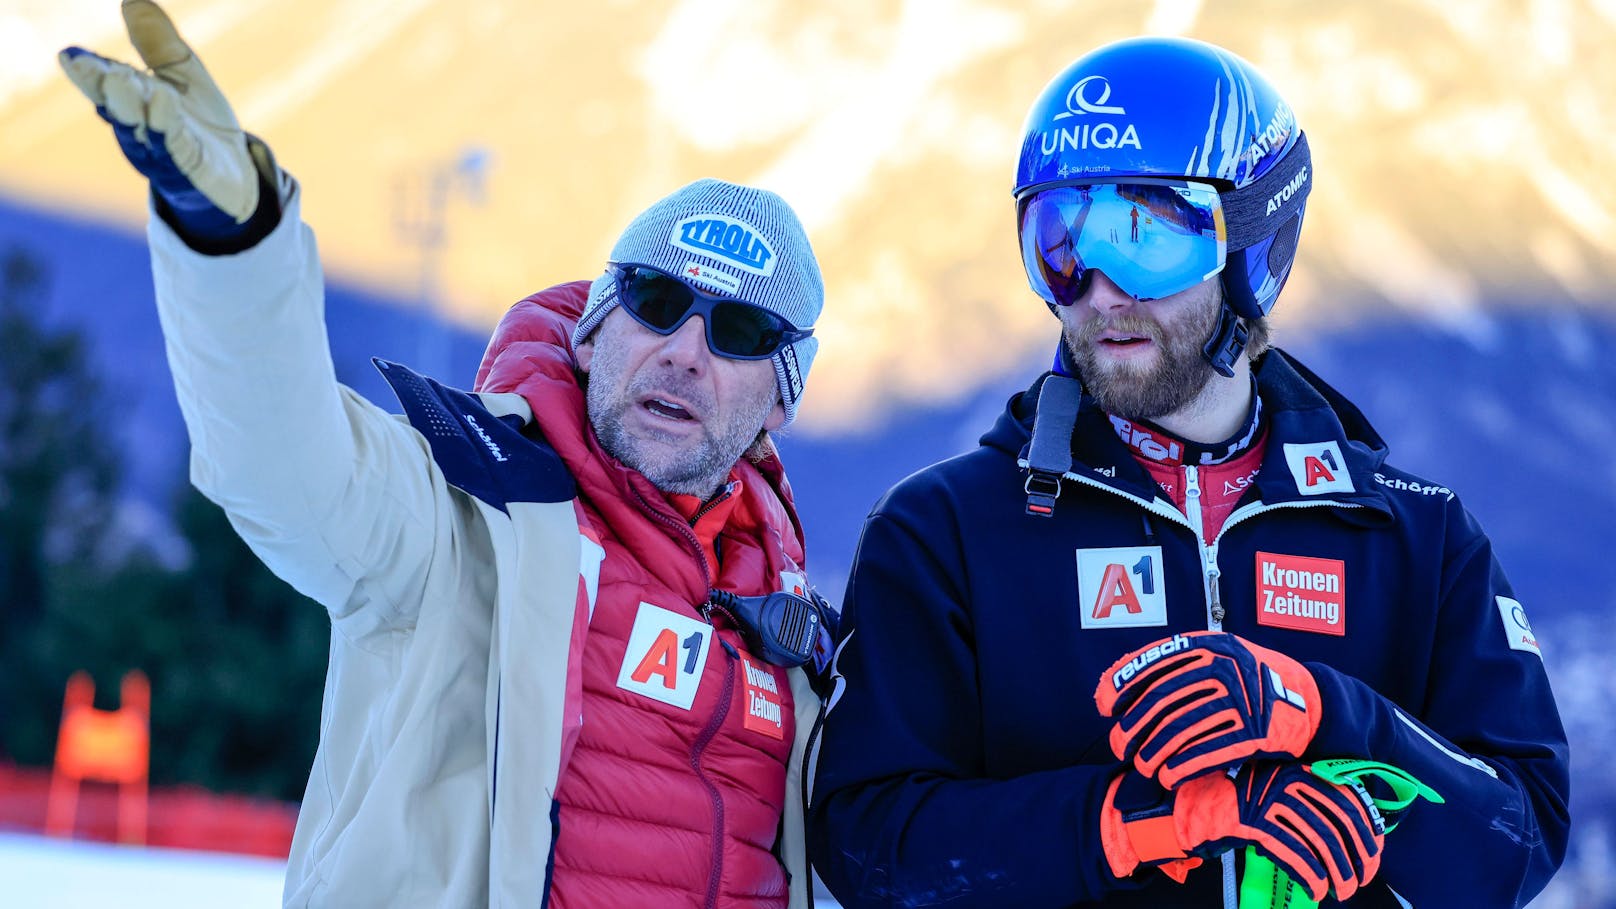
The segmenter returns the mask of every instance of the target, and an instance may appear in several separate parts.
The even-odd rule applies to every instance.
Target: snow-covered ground
[[[0,905],[8,909],[211,909],[222,906],[244,909],[279,908],[285,862],[270,859],[171,849],[124,847],[86,841],[70,841],[16,833],[0,833]],[[1580,909],[1609,906],[1614,891],[1612,870],[1597,860],[1568,864],[1540,897],[1531,904],[1532,909]],[[839,909],[839,905],[821,890],[815,901],[817,909]],[[1607,853],[1609,844],[1602,844],[1595,855]]]
[[[93,842],[61,840],[34,835],[0,832],[0,905],[7,909],[212,909],[223,905],[239,909],[279,908],[286,862],[271,859],[184,850],[126,847]],[[821,892],[815,899],[818,909],[840,909],[837,903]]]
[[[124,847],[100,843],[63,840],[23,834],[0,833],[0,888],[6,909],[185,909],[223,906],[273,909],[279,905],[286,862],[253,857],[168,849]]]

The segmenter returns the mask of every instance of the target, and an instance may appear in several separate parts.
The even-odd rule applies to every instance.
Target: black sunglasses
[[[708,295],[693,288],[677,277],[652,267],[634,264],[613,264],[609,267],[617,284],[619,304],[639,323],[659,335],[671,335],[693,315],[703,316],[708,347],[713,354],[730,359],[749,360],[768,359],[787,345],[811,336],[813,329],[799,330],[779,315],[751,303]]]

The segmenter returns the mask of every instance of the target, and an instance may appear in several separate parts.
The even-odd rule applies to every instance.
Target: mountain
[[[1020,274],[1009,191],[1023,116],[1046,81],[1087,48],[1136,33],[1183,34],[1219,43],[1256,62],[1285,93],[1310,137],[1316,172],[1298,270],[1286,293],[1285,317],[1298,325],[1342,326],[1367,315],[1412,313],[1463,331],[1483,304],[1534,307],[1549,299],[1609,310],[1616,279],[1616,106],[1615,7],[1607,0],[1484,0],[1458,5],[1421,0],[1302,5],[1175,0],[1122,4],[1083,0],[1012,4],[973,0],[887,0],[875,3],[759,4],[741,0],[617,0],[596,4],[429,0],[172,0],[172,12],[236,105],[241,121],[268,141],[306,188],[306,207],[334,275],[397,301],[431,298],[456,322],[485,331],[515,294],[594,271],[626,219],[675,185],[714,174],[778,189],[801,210],[825,269],[829,304],[819,330],[823,345],[803,427],[841,430],[879,421],[895,406],[965,400],[986,376],[1008,377],[1046,344],[1047,319]],[[97,120],[56,70],[52,52],[68,42],[129,58],[118,15],[106,0],[59,0],[1,18],[10,36],[0,57],[0,194],[137,227],[144,218],[140,189]]]

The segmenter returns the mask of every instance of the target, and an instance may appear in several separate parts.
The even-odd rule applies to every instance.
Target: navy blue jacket
[[[1260,359],[1256,373],[1269,434],[1260,472],[1212,546],[1205,546],[1118,439],[1107,417],[1085,398],[1072,440],[1074,460],[1051,518],[1028,515],[1021,468],[1043,379],[1015,397],[978,449],[907,477],[876,505],[865,525],[843,608],[850,635],[837,663],[846,687],[825,723],[810,820],[811,849],[822,879],[845,906],[1047,907],[1219,905],[1223,865],[1209,860],[1181,886],[1149,867],[1120,882],[1108,872],[1097,830],[1106,784],[1119,769],[1092,697],[1101,674],[1118,656],[1176,632],[1217,627],[1302,661],[1317,679],[1323,702],[1322,724],[1306,759],[1350,756],[1376,759],[1410,771],[1446,799],[1442,805],[1420,802],[1389,835],[1379,876],[1350,902],[1359,906],[1395,906],[1393,891],[1414,906],[1520,906],[1542,889],[1564,857],[1569,826],[1567,742],[1535,641],[1485,535],[1451,491],[1385,464],[1386,446],[1353,405],[1279,350]],[[1282,565],[1333,565],[1340,624],[1325,632],[1319,618],[1300,630],[1258,621],[1273,595],[1275,556]],[[1093,594],[1080,598],[1079,565],[1100,549],[1119,552],[1138,596],[1135,625],[1116,623],[1126,610],[1099,618]],[[1289,574],[1292,588],[1325,575]],[[1214,622],[1208,576],[1222,608]],[[1281,598],[1325,596],[1281,589]]]

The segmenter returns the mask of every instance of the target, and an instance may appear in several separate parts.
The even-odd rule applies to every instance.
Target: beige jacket
[[[508,502],[501,508],[448,483],[423,432],[336,382],[323,319],[323,278],[313,233],[301,222],[296,184],[283,177],[284,218],[272,234],[246,253],[215,258],[195,254],[154,215],[148,230],[158,305],[177,393],[192,445],[191,481],[227,512],[234,527],[275,573],[329,610],[333,625],[319,741],[292,846],[284,897],[286,907],[540,906],[551,842],[551,797],[562,769],[566,690],[588,619],[601,552],[580,535],[574,501]],[[798,734],[788,774],[784,849],[794,907],[808,905],[810,880],[803,831],[805,748],[817,724],[820,702],[802,671],[792,671]],[[470,396],[493,415],[532,417],[524,398],[506,394]]]

